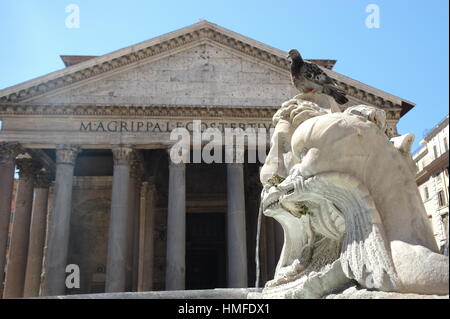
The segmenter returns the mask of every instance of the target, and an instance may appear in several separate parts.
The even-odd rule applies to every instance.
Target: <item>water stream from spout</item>
[[[255,287],[259,289],[260,281],[260,236],[263,211],[263,205],[262,201],[264,192],[264,188],[263,188],[260,199],[260,203],[258,217],[257,226],[256,251],[255,255],[256,271],[256,278]]]

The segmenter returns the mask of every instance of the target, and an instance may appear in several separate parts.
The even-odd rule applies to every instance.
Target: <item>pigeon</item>
[[[343,90],[338,87],[336,81],[328,76],[318,65],[304,61],[299,52],[295,49],[291,49],[288,53],[288,57],[287,58],[291,60],[291,79],[294,86],[302,92],[311,93],[322,93],[333,97],[336,102],[341,105],[347,103],[348,101]]]

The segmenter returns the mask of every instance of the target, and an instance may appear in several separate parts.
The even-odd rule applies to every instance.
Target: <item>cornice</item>
[[[440,155],[437,159],[436,159],[431,162],[420,171],[416,174],[416,181],[417,185],[421,185],[426,181],[433,175],[442,171],[445,169],[448,169],[449,163],[449,151],[448,151]]]
[[[424,141],[426,142],[430,142],[432,139],[434,137],[446,127],[449,123],[449,115],[445,115],[447,116],[442,120],[436,126],[430,130],[426,132],[426,136],[424,137]]]
[[[232,33],[223,32],[209,23],[204,23],[197,28],[190,28],[184,33],[175,33],[172,37],[162,36],[160,41],[150,41],[147,47],[138,45],[120,55],[112,55],[111,59],[106,59],[109,55],[87,61],[43,77],[39,80],[28,82],[0,91],[0,103],[17,103],[57,89],[65,87],[100,75],[113,70],[124,67],[148,58],[166,54],[179,49],[192,43],[213,42],[228,47],[246,56],[268,64],[289,73],[289,61],[276,50],[265,49],[255,41],[246,42],[246,38],[237,36]],[[399,102],[399,98],[385,98],[390,95],[382,92],[384,97],[376,95],[365,90],[349,84],[343,80],[335,79],[347,94],[359,100],[384,109],[396,107],[403,109],[402,114],[406,113],[413,105],[407,103]],[[334,72],[327,70],[329,75],[333,77]],[[342,79],[342,76],[336,76]]]
[[[339,87],[344,90],[347,96],[353,97],[362,102],[384,109],[399,108],[400,110],[404,109],[402,105],[395,103],[389,100],[366,91],[341,81],[335,79]]]
[[[249,118],[266,118],[271,119],[278,107],[262,107],[258,106],[252,107],[216,106],[178,105],[105,105],[101,104],[85,105],[68,105],[54,104],[42,105],[8,103],[6,104],[0,104],[0,115],[29,115],[34,116],[38,115],[53,116],[118,116],[141,117],[204,117],[217,118],[226,117]]]
[[[0,103],[0,115],[25,116],[84,116],[89,117],[96,116],[105,117],[112,116],[145,117],[189,117],[220,118],[224,117],[239,118],[266,118],[271,119],[274,114],[279,107],[275,106],[269,106],[263,107],[259,106],[249,107],[223,106],[178,105],[163,105],[159,104],[155,105],[150,104],[146,105],[116,105],[94,104],[67,104],[63,105],[59,104],[36,104]],[[383,108],[386,113],[387,120],[399,121],[403,109],[399,107]]]

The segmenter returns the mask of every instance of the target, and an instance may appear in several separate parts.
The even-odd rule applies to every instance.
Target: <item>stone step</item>
[[[41,297],[45,299],[247,299],[248,294],[261,292],[262,288],[221,288],[219,289],[193,290],[156,291],[142,292],[129,292],[111,293],[89,294]]]

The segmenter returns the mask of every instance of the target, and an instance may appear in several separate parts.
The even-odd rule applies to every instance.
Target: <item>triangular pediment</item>
[[[0,104],[17,103],[62,103],[93,103],[97,102],[112,103],[111,99],[102,98],[106,94],[116,98],[117,103],[125,103],[120,98],[121,87],[112,85],[113,78],[127,77],[134,72],[140,76],[149,76],[157,66],[182,56],[184,52],[189,52],[193,58],[191,50],[203,46],[208,49],[215,48],[221,54],[227,53],[233,56],[230,60],[230,69],[222,72],[215,69],[216,79],[226,78],[228,72],[240,64],[248,66],[257,73],[269,72],[265,82],[271,82],[271,78],[282,77],[280,84],[289,81],[289,63],[286,58],[286,52],[279,50],[206,21],[202,21],[193,25],[131,46],[99,57],[93,57],[77,64],[71,64],[63,69],[0,91]],[[338,81],[343,88],[356,101],[360,101],[386,108],[398,108],[405,114],[415,104],[329,70],[334,64],[334,60],[320,60],[327,73]],[[188,103],[190,94],[203,90],[204,94],[213,92],[218,93],[215,103],[222,103],[223,97],[230,98],[234,86],[223,85],[206,79],[203,86],[193,83],[189,85],[183,83],[177,86],[171,86],[169,91],[162,84],[158,93],[173,96],[175,100],[184,96],[183,104]],[[261,101],[253,105],[270,105],[296,91],[285,87],[279,92],[274,92],[275,86],[269,88],[262,86],[258,89],[257,82],[252,83],[258,76],[250,77],[244,82],[245,75],[241,74],[241,80],[234,83],[238,86],[234,92],[238,94],[244,89],[247,97],[250,91],[250,99],[246,105],[252,104],[253,92],[258,96],[258,91],[264,91],[264,96],[259,96]],[[140,83],[141,87],[128,87],[136,94],[140,89],[148,90],[147,95],[131,95],[125,104],[148,104],[153,97],[155,104],[158,98],[149,86],[152,81]],[[82,101],[73,93],[77,90],[98,94],[97,100]],[[197,76],[195,68],[185,69],[184,77]],[[174,76],[182,82],[186,78]],[[270,93],[273,99],[265,99]],[[206,70],[204,75],[214,73]],[[236,96],[234,102],[241,103]],[[220,69],[223,65],[213,64]],[[210,100],[207,94],[204,99]],[[247,72],[242,68],[242,73]]]
[[[115,71],[105,73],[93,79],[84,81],[32,98],[32,103],[43,104],[91,104],[174,105],[247,106],[251,107],[266,106],[277,106],[297,93],[290,83],[289,73],[285,70],[277,68],[233,51],[226,47],[220,46],[214,43],[201,43],[195,46],[186,47],[169,55],[130,64]]]

